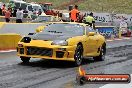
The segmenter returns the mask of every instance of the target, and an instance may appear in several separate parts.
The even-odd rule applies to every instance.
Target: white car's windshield
[[[33,9],[31,5],[28,5],[28,10],[30,11],[34,10]]]
[[[27,4],[23,3],[22,2],[21,7],[24,11],[25,10],[27,6]]]
[[[41,10],[41,12],[43,12],[42,8],[39,6],[33,6],[33,9],[37,11]]]
[[[37,11],[39,10],[39,7],[37,6],[33,6],[33,9]]]

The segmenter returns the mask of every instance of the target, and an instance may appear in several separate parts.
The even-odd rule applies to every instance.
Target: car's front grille
[[[64,54],[64,52],[60,51],[56,51],[56,57],[59,58],[63,58]]]
[[[46,48],[32,47],[27,47],[27,55],[34,55],[47,56],[52,57],[53,51],[52,49]]]

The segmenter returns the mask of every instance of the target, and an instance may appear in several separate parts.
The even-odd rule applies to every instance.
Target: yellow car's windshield
[[[84,27],[82,25],[76,24],[62,24],[56,23],[58,24],[51,24],[46,27],[42,33],[43,35],[43,33],[46,34],[44,33],[49,34],[57,34],[70,35],[83,35],[84,33]]]

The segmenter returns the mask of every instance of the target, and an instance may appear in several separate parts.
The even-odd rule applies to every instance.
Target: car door
[[[98,42],[98,40],[96,31],[91,28],[88,26],[86,28],[86,37],[87,35],[86,39],[86,43],[87,49],[86,48],[87,55],[92,55],[98,51],[98,46],[97,48]],[[94,32],[96,33],[92,36],[88,36],[89,31],[90,32]]]

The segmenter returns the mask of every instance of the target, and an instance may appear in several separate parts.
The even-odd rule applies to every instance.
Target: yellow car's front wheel
[[[83,48],[81,44],[77,45],[77,47],[75,51],[74,57],[75,61],[75,65],[78,66],[82,64],[83,54]]]

